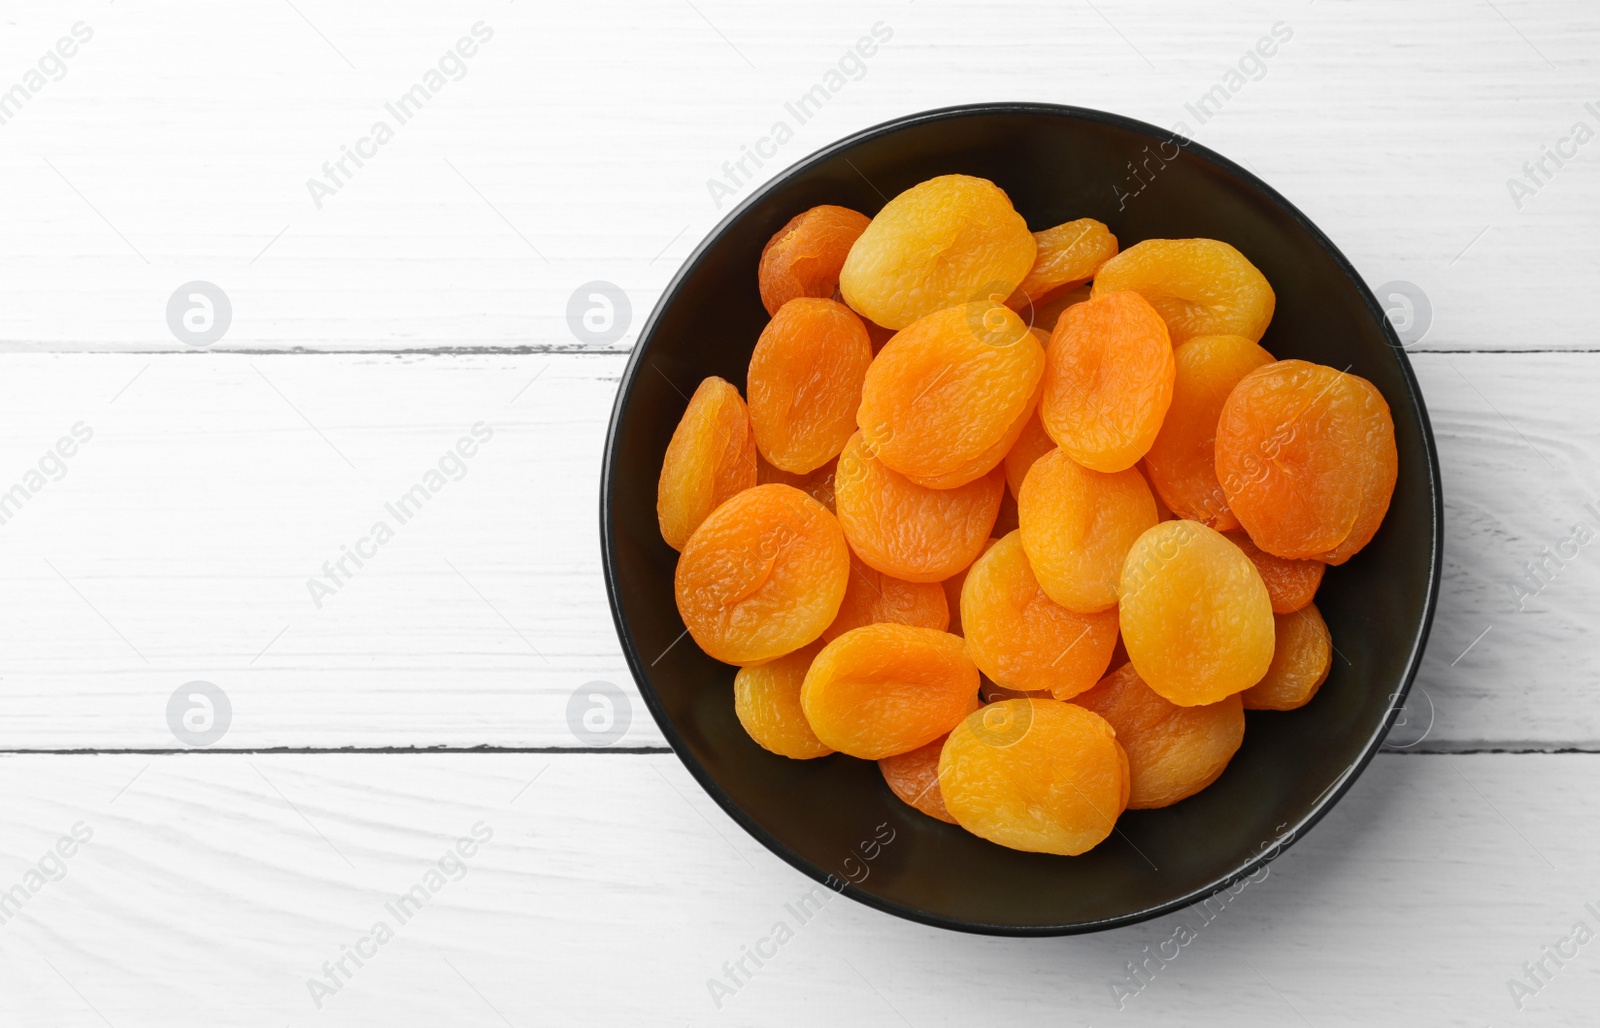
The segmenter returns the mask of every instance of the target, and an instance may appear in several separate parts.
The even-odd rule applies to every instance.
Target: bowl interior
[[[1194,901],[1247,873],[1316,821],[1376,750],[1420,659],[1435,596],[1442,524],[1431,434],[1411,369],[1376,303],[1337,250],[1281,197],[1234,164],[1150,126],[1097,112],[1043,105],[993,105],[921,114],[862,133],[799,163],[745,202],[703,243],[669,287],[642,332],[619,391],[603,475],[602,535],[614,614],[632,669],[659,724],[700,783],[757,839],[815,879],[831,875],[848,895],[897,914],[950,928],[1020,934],[1057,934],[1127,923]],[[1388,518],[1372,543],[1345,566],[1329,569],[1317,599],[1337,649],[1331,674],[1313,702],[1296,713],[1250,712],[1243,746],[1217,783],[1167,810],[1127,812],[1111,839],[1084,856],[1067,858],[1010,851],[916,812],[893,797],[874,764],[841,755],[799,762],[768,754],[747,737],[733,714],[733,669],[704,656],[683,633],[672,595],[676,554],[660,538],[654,512],[661,457],[689,395],[704,376],[719,375],[743,388],[751,349],[767,319],[755,285],[761,246],[793,215],[815,204],[841,204],[873,215],[893,195],[927,178],[958,171],[999,183],[1034,230],[1086,215],[1107,223],[1123,247],[1154,237],[1213,237],[1236,245],[1267,277],[1277,294],[1276,314],[1262,343],[1272,354],[1345,368],[1372,381],[1391,405],[1401,470]]]

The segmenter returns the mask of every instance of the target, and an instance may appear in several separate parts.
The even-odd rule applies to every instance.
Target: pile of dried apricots
[[[709,656],[735,666],[734,709],[751,738],[771,752],[799,760],[839,753],[878,762],[889,788],[914,808],[1007,847],[1073,856],[1105,840],[1123,810],[1165,807],[1216,781],[1242,743],[1246,709],[1290,710],[1308,703],[1330,671],[1332,638],[1313,601],[1327,564],[1343,564],[1374,536],[1388,508],[1398,469],[1393,424],[1384,398],[1366,379],[1303,360],[1277,360],[1259,345],[1275,307],[1267,279],[1233,245],[1213,239],[1148,239],[1123,250],[1105,224],[1085,218],[1033,233],[1001,188],[982,178],[945,174],[905,190],[873,217],[826,205],[799,213],[765,245],[758,267],[759,294],[771,318],[754,345],[744,392],[719,377],[701,382],[665,450],[657,508],[663,538],[678,551],[675,600],[690,635]]]

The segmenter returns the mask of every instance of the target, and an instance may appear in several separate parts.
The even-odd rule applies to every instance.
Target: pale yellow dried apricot
[[[1150,239],[1134,244],[1102,264],[1094,278],[1093,296],[1124,290],[1136,290],[1148,300],[1166,321],[1174,345],[1200,335],[1239,335],[1259,342],[1271,319],[1275,305],[1274,291],[1259,270],[1233,246],[1215,239],[1195,238],[1187,239]]]
[[[940,789],[947,808],[958,824],[985,839],[1014,849],[1065,855],[1082,854],[1108,837],[1129,798],[1129,761],[1107,721],[1083,707],[1055,700],[1013,699],[987,705],[969,715],[949,733],[939,764]]]
[[[773,753],[796,759],[809,759],[827,755],[834,752],[818,740],[800,706],[800,692],[807,670],[822,646],[820,640],[762,665],[740,668],[734,679],[735,710],[740,723],[755,742]]]
[[[712,512],[697,528],[680,554],[674,582],[677,607],[693,640],[711,657],[729,664],[756,665],[789,653],[816,639],[836,617],[846,589],[849,572],[848,546],[834,515],[812,498],[789,486],[769,483],[740,492]]]
[[[865,317],[882,326],[898,330],[935,311],[958,304],[990,297],[998,301],[1009,296],[1032,268],[1038,247],[1023,218],[1014,210],[1005,192],[988,180],[965,175],[945,175],[926,180],[895,196],[881,209],[853,245],[840,273],[840,290],[846,302]]]
[[[802,297],[784,304],[761,333],[750,360],[747,383],[749,416],[759,452],[774,466],[795,474],[806,474],[834,459],[855,429],[856,411],[860,404],[862,386],[873,358],[867,332],[860,319],[844,305],[830,299]]]
[[[801,691],[801,704],[817,737],[835,750],[865,759],[876,760],[918,748],[949,732],[977,704],[978,674],[960,638],[938,630],[881,622],[851,630],[827,644],[812,662]]]
[[[1266,672],[1274,653],[1274,626],[1269,596],[1259,573],[1243,552],[1219,533],[1195,521],[1177,520],[1158,523],[1135,542],[1124,563],[1118,612],[1123,642],[1139,676],[1160,695],[1182,707],[1215,703],[1258,682]]]

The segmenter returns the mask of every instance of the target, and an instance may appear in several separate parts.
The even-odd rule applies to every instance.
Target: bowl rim
[[[1299,208],[1248,169],[1177,132],[1122,115],[1084,107],[1032,101],[1004,101],[963,104],[920,111],[864,128],[813,152],[773,175],[725,215],[682,263],[641,327],[620,380],[604,444],[599,500],[602,566],[613,623],[640,694],[675,754],[699,784],[740,827],[778,857],[808,877],[864,905],[910,921],[947,930],[1006,937],[1049,937],[1097,932],[1139,923],[1200,903],[1256,873],[1305,835],[1346,793],[1378,753],[1417,676],[1436,610],[1442,569],[1444,515],[1438,454],[1427,409],[1406,351],[1382,307],[1346,256]],[[1421,621],[1412,640],[1405,671],[1385,716],[1363,745],[1360,755],[1312,804],[1310,810],[1284,833],[1213,883],[1153,906],[1097,920],[1045,925],[1018,925],[969,920],[933,913],[876,896],[806,860],[765,831],[730,798],[692,754],[655,693],[647,666],[634,644],[619,599],[614,527],[609,516],[616,472],[615,450],[621,419],[630,402],[637,375],[659,321],[685,281],[729,228],[782,184],[858,144],[919,124],[996,114],[1042,115],[1101,124],[1165,141],[1180,141],[1182,148],[1246,182],[1305,230],[1328,254],[1354,288],[1386,336],[1419,422],[1432,505],[1432,527],[1427,596]]]

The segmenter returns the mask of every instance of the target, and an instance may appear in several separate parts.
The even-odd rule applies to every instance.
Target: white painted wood
[[[599,572],[597,501],[604,426],[624,361],[622,355],[258,356],[12,355],[0,389],[0,492],[18,482],[60,435],[80,421],[95,434],[66,464],[67,470],[0,527],[0,606],[11,629],[0,640],[0,748],[174,747],[164,705],[177,687],[196,678],[221,685],[235,706],[226,746],[574,746],[565,711],[572,690],[597,679],[616,683],[636,697],[609,616]],[[1600,705],[1592,689],[1600,659],[1584,639],[1600,608],[1600,579],[1586,547],[1518,611],[1519,565],[1562,543],[1576,520],[1600,530],[1592,483],[1600,479],[1600,457],[1586,423],[1600,354],[1422,354],[1415,360],[1438,434],[1447,503],[1446,571],[1436,625],[1419,684],[1434,712],[1426,748],[1600,746]],[[495,433],[420,515],[402,527],[386,509],[479,421]],[[306,584],[381,519],[397,526],[397,536],[318,609]],[[660,733],[638,703],[625,745],[662,745]]]
[[[813,885],[740,832],[669,755],[13,756],[0,761],[8,799],[0,816],[0,889],[16,884],[79,821],[93,836],[0,932],[0,1014],[10,1026],[281,1025],[787,1024],[1036,1025],[1296,1024],[1565,1025],[1587,1023],[1600,991],[1591,942],[1517,1011],[1505,982],[1584,921],[1595,931],[1600,877],[1591,834],[1600,770],[1593,755],[1381,756],[1328,817],[1208,922],[1193,909],[1125,929],[1077,938],[1012,940],[965,936],[910,924],[836,897],[804,926],[785,910]],[[385,909],[478,824],[493,835],[406,925]],[[784,919],[796,935],[718,1010],[705,984]],[[305,984],[381,920],[396,932],[318,1011]],[[1119,1011],[1110,989],[1183,923],[1197,936]]]
[[[1371,284],[1407,279],[1431,296],[1434,324],[1422,346],[1472,349],[1594,347],[1584,270],[1596,260],[1597,145],[1583,148],[1518,208],[1506,184],[1582,120],[1598,131],[1597,18],[1586,3],[1295,3],[1261,0],[1205,10],[1113,0],[1097,3],[739,5],[724,1],[572,4],[276,3],[57,4],[18,0],[0,43],[0,85],[17,81],[78,21],[94,35],[0,130],[0,345],[9,350],[179,350],[162,313],[175,287],[194,278],[217,282],[232,298],[236,320],[218,348],[337,349],[576,345],[562,312],[576,286],[597,278],[619,283],[642,318],[679,262],[722,215],[707,187],[876,25],[892,35],[832,97],[760,170],[758,180],[850,132],[916,110],[983,99],[1041,99],[1119,111],[1168,127],[1182,121],[1195,138],[1250,166],[1302,207],[1342,246]],[[405,125],[385,111],[479,21],[494,35]],[[306,184],[382,117],[396,133],[318,209]],[[1204,124],[1188,111],[1278,24],[1292,38]]]

